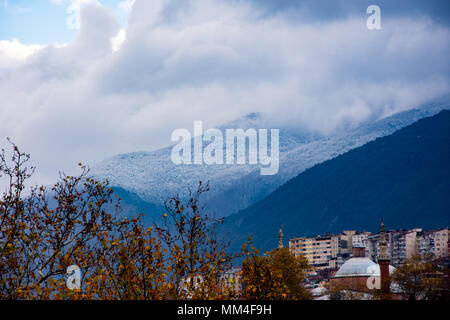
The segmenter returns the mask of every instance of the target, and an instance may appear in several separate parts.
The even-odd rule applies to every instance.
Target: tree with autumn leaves
[[[34,168],[26,166],[31,156],[21,152],[13,143],[13,154],[9,162],[3,149],[0,154],[0,175],[9,182],[0,199],[0,297],[4,299],[23,299],[27,298],[46,299],[62,297],[75,293],[67,291],[64,279],[67,266],[76,264],[83,267],[83,277],[89,279],[92,275],[91,271],[97,267],[101,251],[101,243],[114,228],[116,223],[112,215],[107,211],[118,209],[113,203],[113,193],[106,183],[101,183],[87,177],[88,169],[81,165],[81,174],[77,177],[61,175],[61,179],[48,191],[43,187],[33,187],[25,194],[25,184],[34,172]],[[82,293],[78,292],[75,294],[82,298]]]
[[[161,223],[150,226],[144,226],[142,213],[127,217],[120,213],[120,200],[109,186],[108,181],[100,182],[89,176],[89,168],[80,164],[81,173],[76,176],[60,175],[60,180],[50,188],[38,187],[25,188],[35,169],[29,165],[30,155],[22,152],[12,143],[12,156],[8,158],[4,149],[0,154],[0,178],[7,181],[7,188],[0,197],[0,299],[237,299],[298,299],[306,296],[300,284],[304,276],[305,261],[300,262],[294,258],[287,249],[273,251],[266,257],[258,257],[255,250],[232,254],[227,251],[228,243],[219,237],[215,229],[224,221],[208,214],[200,205],[200,196],[209,190],[209,185],[200,182],[197,191],[189,193],[188,199],[184,202],[178,195],[165,202],[165,213]],[[244,291],[240,294],[234,292],[226,282],[223,276],[226,270],[230,269],[233,259],[245,256],[243,271]],[[77,265],[81,271],[81,289],[70,290],[66,285],[66,269],[72,265]],[[261,286],[255,292],[253,286]]]
[[[398,286],[402,295],[409,300],[449,300],[450,296],[449,269],[449,263],[448,259],[440,259],[433,261],[431,257],[415,255],[410,258],[406,259],[405,263],[401,266],[397,268],[393,274],[392,279]]]
[[[286,299],[292,300],[307,299],[311,297],[302,285],[306,275],[305,272],[309,267],[307,259],[303,256],[295,257],[288,248],[282,248],[274,249],[262,256],[259,254],[259,250],[250,245],[251,251],[246,252],[246,257],[242,265],[242,270],[243,276],[242,281],[243,289],[242,296],[246,299],[271,299],[275,300]]]

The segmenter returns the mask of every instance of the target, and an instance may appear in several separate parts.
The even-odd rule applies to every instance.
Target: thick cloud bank
[[[0,41],[0,145],[6,145],[5,137],[10,137],[24,149],[32,154],[40,173],[39,182],[51,182],[58,170],[71,170],[78,161],[92,164],[114,154],[140,150],[150,150],[169,144],[172,130],[182,127],[192,129],[193,120],[203,120],[210,126],[216,126],[257,110],[269,119],[271,127],[289,126],[328,134],[339,128],[419,106],[449,94],[450,31],[446,25],[435,23],[431,17],[388,17],[382,20],[382,30],[367,30],[365,13],[328,21],[305,21],[289,17],[283,12],[267,15],[251,2],[201,1],[136,1],[131,9],[127,29],[123,30],[110,12],[99,5],[88,5],[81,10],[81,27],[75,41],[63,46],[24,46],[16,41]]]

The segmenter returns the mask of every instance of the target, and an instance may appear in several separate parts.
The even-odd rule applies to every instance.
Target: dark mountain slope
[[[376,231],[382,216],[388,229],[420,227],[427,229],[449,226],[450,218],[450,110],[445,110],[434,116],[423,119],[388,136],[376,140],[311,168],[292,179],[261,201],[244,210],[227,218],[222,230],[230,234],[233,249],[237,249],[245,240],[249,234],[254,234],[254,244],[265,250],[276,246],[278,228],[282,223],[286,246],[288,239],[298,236],[310,236],[329,232],[338,233],[345,229]]]
[[[144,201],[136,194],[132,192],[126,190],[120,187],[113,187],[114,193],[117,196],[121,199],[120,203],[121,205],[120,214],[124,216],[129,216],[136,215],[139,213],[143,213],[144,217],[144,224],[148,226],[152,225],[154,222],[158,222],[160,217],[165,211],[164,206]]]

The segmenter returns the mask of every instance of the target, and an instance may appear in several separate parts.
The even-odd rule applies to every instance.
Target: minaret
[[[283,234],[282,229],[280,224],[280,227],[278,235],[278,249],[284,248],[283,247]]]
[[[390,292],[390,282],[389,265],[391,258],[388,252],[387,247],[387,243],[384,223],[381,220],[380,231],[380,237],[378,257],[378,263],[380,267],[380,278],[381,290],[382,294],[388,295]]]

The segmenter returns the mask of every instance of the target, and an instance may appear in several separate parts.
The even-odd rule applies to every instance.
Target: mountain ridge
[[[113,186],[124,189],[139,196],[143,201],[161,206],[163,200],[176,194],[185,195],[187,188],[194,188],[199,180],[210,181],[211,191],[206,195],[205,200],[208,207],[219,215],[224,216],[237,212],[262,199],[284,183],[310,167],[373,140],[377,137],[389,134],[423,117],[437,113],[443,106],[437,106],[403,112],[384,119],[364,124],[356,128],[339,132],[335,135],[322,137],[316,134],[307,133],[300,135],[285,129],[280,130],[280,172],[274,176],[260,176],[259,166],[245,165],[174,165],[170,159],[171,146],[151,152],[137,152],[119,155],[106,159],[93,167],[93,175],[100,179],[107,178]],[[226,126],[255,127],[262,125],[259,114],[255,113],[221,127],[223,131]]]

